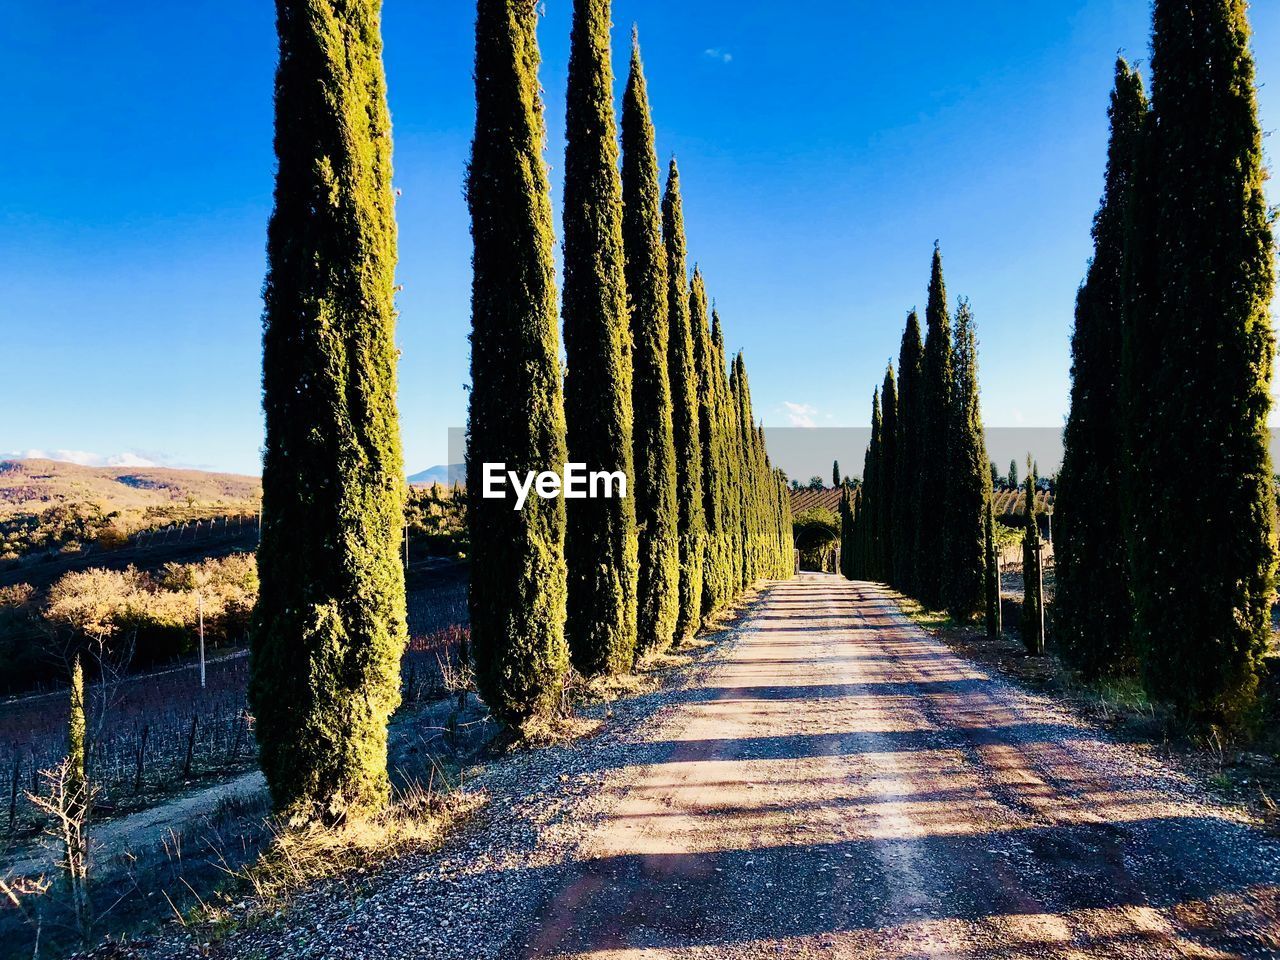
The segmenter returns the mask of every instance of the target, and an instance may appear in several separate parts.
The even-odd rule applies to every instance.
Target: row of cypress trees
[[[468,185],[474,243],[472,374],[468,487],[478,492],[483,463],[498,460],[519,471],[559,470],[566,458],[595,470],[623,471],[630,480],[627,498],[532,501],[520,512],[503,501],[471,497],[472,583],[470,598],[473,646],[480,689],[492,711],[513,728],[544,720],[557,709],[569,663],[585,676],[626,672],[644,654],[688,637],[754,580],[791,573],[789,502],[781,475],[768,462],[762,429],[754,422],[744,357],[727,360],[722,326],[698,269],[686,283],[687,254],[678,168],[672,160],[662,194],[642,60],[635,36],[622,110],[620,159],[613,103],[609,0],[575,0],[568,82],[565,175],[563,323],[567,368],[561,393],[556,337],[551,215],[537,70],[536,5],[532,0],[480,0],[476,59],[477,125]]]
[[[926,310],[926,334],[922,341],[917,312],[909,313],[901,342],[896,376],[892,363],[872,399],[872,435],[865,456],[861,488],[842,497],[842,572],[851,579],[872,579],[889,583],[931,608],[947,609],[956,619],[967,620],[986,608],[988,552],[985,522],[991,495],[990,468],[986,453],[978,391],[976,330],[971,305],[961,297],[953,323],[949,313],[940,251],[935,243]]]
[[[482,464],[501,461],[517,472],[559,470],[570,460],[628,475],[628,498],[572,500],[530,498],[519,512],[503,501],[470,498],[472,644],[480,688],[497,716],[518,725],[556,710],[570,659],[584,674],[630,670],[638,654],[688,636],[754,578],[790,573],[789,502],[753,419],[742,355],[727,369],[719,319],[709,328],[701,277],[689,288],[675,163],[662,198],[642,66],[636,46],[623,108],[621,174],[612,101],[608,0],[575,1],[568,102],[563,309],[567,376],[560,369],[553,225],[538,74],[537,0],[479,0],[476,29],[476,130],[466,184],[474,244],[469,489],[479,490]],[[265,288],[263,399],[266,423],[259,600],[253,615],[250,695],[262,765],[277,808],[299,818],[333,820],[379,808],[388,798],[386,723],[399,701],[399,663],[406,639],[405,590],[398,550],[406,492],[396,405],[395,293],[396,229],[379,0],[279,0],[275,109],[277,173]]]
[[[1265,177],[1245,0],[1155,0],[1149,101],[1136,70],[1118,60],[1110,107],[1111,130],[1104,195],[1093,225],[1095,252],[1077,299],[1073,340],[1073,385],[1056,513],[1058,581],[1054,631],[1066,655],[1089,677],[1137,672],[1151,695],[1174,704],[1184,716],[1233,722],[1250,713],[1267,639],[1276,572],[1275,489],[1266,441],[1274,344],[1268,311],[1275,284],[1275,243],[1263,186]]]

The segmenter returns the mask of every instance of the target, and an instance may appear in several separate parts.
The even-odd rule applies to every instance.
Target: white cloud
[[[103,455],[87,451],[60,449],[45,450],[41,449],[30,449],[23,451],[2,454],[6,459],[44,459],[71,463],[84,466],[129,467],[151,467],[159,465],[154,461],[140,456],[129,451],[111,455]]]
[[[814,428],[816,424],[813,417],[819,412],[816,408],[809,404],[784,401],[783,405],[785,409],[791,426],[805,428]]]
[[[704,51],[704,55],[712,59],[726,64],[732,62],[733,56],[730,52],[722,50],[718,48],[708,48]]]

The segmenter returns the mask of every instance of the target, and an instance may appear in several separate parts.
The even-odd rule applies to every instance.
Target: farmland
[[[87,712],[92,726],[90,765],[99,790],[102,814],[116,814],[150,805],[161,795],[182,790],[198,782],[221,778],[254,766],[255,748],[246,699],[248,652],[243,646],[226,649],[207,662],[205,687],[200,686],[198,663],[188,661],[139,675],[107,678],[90,684]],[[0,701],[0,830],[11,837],[31,836],[38,821],[25,793],[40,791],[38,771],[55,766],[65,753],[68,704],[64,690]],[[428,702],[447,693],[441,665],[455,659],[458,641],[466,635],[466,566],[425,560],[411,567],[407,580],[411,639],[402,664],[406,702]]]

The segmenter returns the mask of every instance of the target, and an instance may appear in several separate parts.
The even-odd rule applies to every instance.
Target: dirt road
[[[583,960],[692,960],[696,958],[1094,958],[1280,956],[1280,843],[1248,825],[1240,814],[1197,796],[1194,786],[1155,761],[963,660],[904,619],[880,587],[808,573],[765,589],[729,638],[659,691],[587,710],[609,718],[601,734],[562,747],[518,753],[482,769],[468,785],[491,796],[485,812],[439,853],[398,861],[360,890],[330,886],[303,897],[276,923],[238,932],[213,952],[217,958],[500,960],[565,956]],[[180,955],[207,958],[197,944]]]
[[[598,960],[648,957],[1073,957],[1280,956],[1278,845],[1220,808],[1194,800],[1186,785],[1133,752],[968,664],[905,620],[879,587],[805,574],[768,592],[724,662],[661,720],[630,775],[612,781],[616,795],[581,855],[564,864],[537,918],[507,944],[511,956],[574,956]]]

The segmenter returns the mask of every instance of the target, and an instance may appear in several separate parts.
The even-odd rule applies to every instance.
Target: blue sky
[[[725,320],[729,347],[745,349],[757,411],[767,424],[866,425],[871,390],[896,350],[905,312],[924,301],[932,242],[941,240],[950,294],[971,297],[979,324],[984,414],[990,426],[1059,425],[1067,410],[1069,333],[1074,294],[1090,252],[1089,227],[1102,183],[1107,99],[1116,51],[1146,61],[1150,13],[1144,0],[888,4],[849,1],[786,5],[748,0],[617,0],[614,68],[625,71],[629,24],[639,23],[661,153],[680,157],[690,244]],[[0,152],[0,331],[7,390],[0,416],[0,452],[62,449],[256,473],[261,439],[259,388],[261,287],[272,181],[271,95],[275,50],[272,4],[259,0],[112,3],[63,0],[48,5],[0,0],[6,49],[0,61],[4,147]],[[472,124],[472,1],[386,0],[384,28],[400,205],[401,408],[407,467],[413,472],[446,459],[447,428],[465,422],[470,243],[462,183]],[[548,0],[540,29],[554,195],[560,197],[569,0]],[[1280,122],[1280,4],[1260,3],[1252,10],[1265,130]]]

